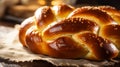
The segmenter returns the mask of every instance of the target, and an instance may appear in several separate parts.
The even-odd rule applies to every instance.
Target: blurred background
[[[55,5],[59,3],[64,3],[69,4],[75,7],[87,6],[90,5],[90,6],[93,5],[91,6],[100,5],[109,5],[114,7],[118,9],[120,9],[120,0],[0,0],[0,20],[6,20],[17,21],[18,23],[22,22],[25,18],[32,16],[33,16],[35,10],[40,7],[43,6],[47,6],[45,5],[50,6],[51,6]]]

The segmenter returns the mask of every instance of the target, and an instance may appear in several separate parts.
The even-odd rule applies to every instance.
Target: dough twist
[[[119,19],[120,15],[119,11],[115,9],[101,6],[96,7],[88,6],[90,7],[85,7],[75,8],[69,5],[62,4],[55,6],[51,7],[47,6],[39,7],[41,8],[37,9],[33,17],[31,17],[22,22],[21,27],[19,34],[19,37],[20,41],[23,45],[23,46],[27,47],[32,51],[35,53],[37,53],[47,55],[52,57],[63,58],[84,58],[92,60],[99,60],[110,59],[115,58],[120,56],[118,56],[120,49],[120,27],[119,23],[120,23]],[[113,13],[115,13],[117,14],[113,16]],[[109,10],[113,10],[114,11],[109,11]],[[117,21],[116,19],[117,17]]]

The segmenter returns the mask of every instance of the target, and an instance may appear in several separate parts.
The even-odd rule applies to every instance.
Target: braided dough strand
[[[116,17],[120,17],[119,12],[113,10],[117,10],[116,9],[112,9],[113,11],[108,11],[107,6],[106,8],[101,6],[100,7],[86,6],[88,7],[75,8],[69,5],[63,4],[62,4],[55,6],[51,7],[47,6],[39,7],[41,8],[37,9],[33,17],[31,17],[22,22],[21,27],[19,34],[19,36],[20,42],[24,45],[22,46],[28,47],[31,51],[35,53],[47,55],[52,57],[61,58],[83,58],[93,60],[99,60],[110,59],[118,57],[120,57],[120,52],[119,54],[120,48],[120,31],[119,18],[116,19]],[[116,16],[115,14],[114,17],[112,12],[116,12]]]

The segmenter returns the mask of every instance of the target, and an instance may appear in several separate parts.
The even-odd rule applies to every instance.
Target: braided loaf
[[[61,4],[56,6],[50,7],[48,6],[44,6],[36,10],[35,14],[34,16],[29,18],[22,22],[19,34],[19,37],[20,41],[23,45],[23,46],[27,47],[32,51],[35,53],[47,55],[52,57],[63,58],[84,58],[94,60],[99,60],[110,59],[118,57],[120,57],[119,50],[120,52],[120,24],[119,26],[120,20],[120,11],[119,11],[112,7],[108,6],[102,6],[96,7],[90,6],[78,8],[75,8],[69,5]]]

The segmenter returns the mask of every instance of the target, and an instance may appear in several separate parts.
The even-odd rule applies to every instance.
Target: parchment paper
[[[48,62],[54,65],[59,66],[71,66],[80,67],[78,66],[87,67],[97,67],[106,66],[110,67],[108,66],[113,66],[117,64],[118,65],[120,65],[120,60],[108,61],[109,60],[99,61],[92,61],[84,59],[62,59],[54,58],[47,56],[39,54],[35,54],[33,53],[28,49],[23,47],[19,41],[18,36],[19,29],[19,25],[18,24],[15,28],[0,26],[0,58],[7,59],[9,59],[9,61],[20,62],[30,61],[31,62],[34,60],[43,60]]]

